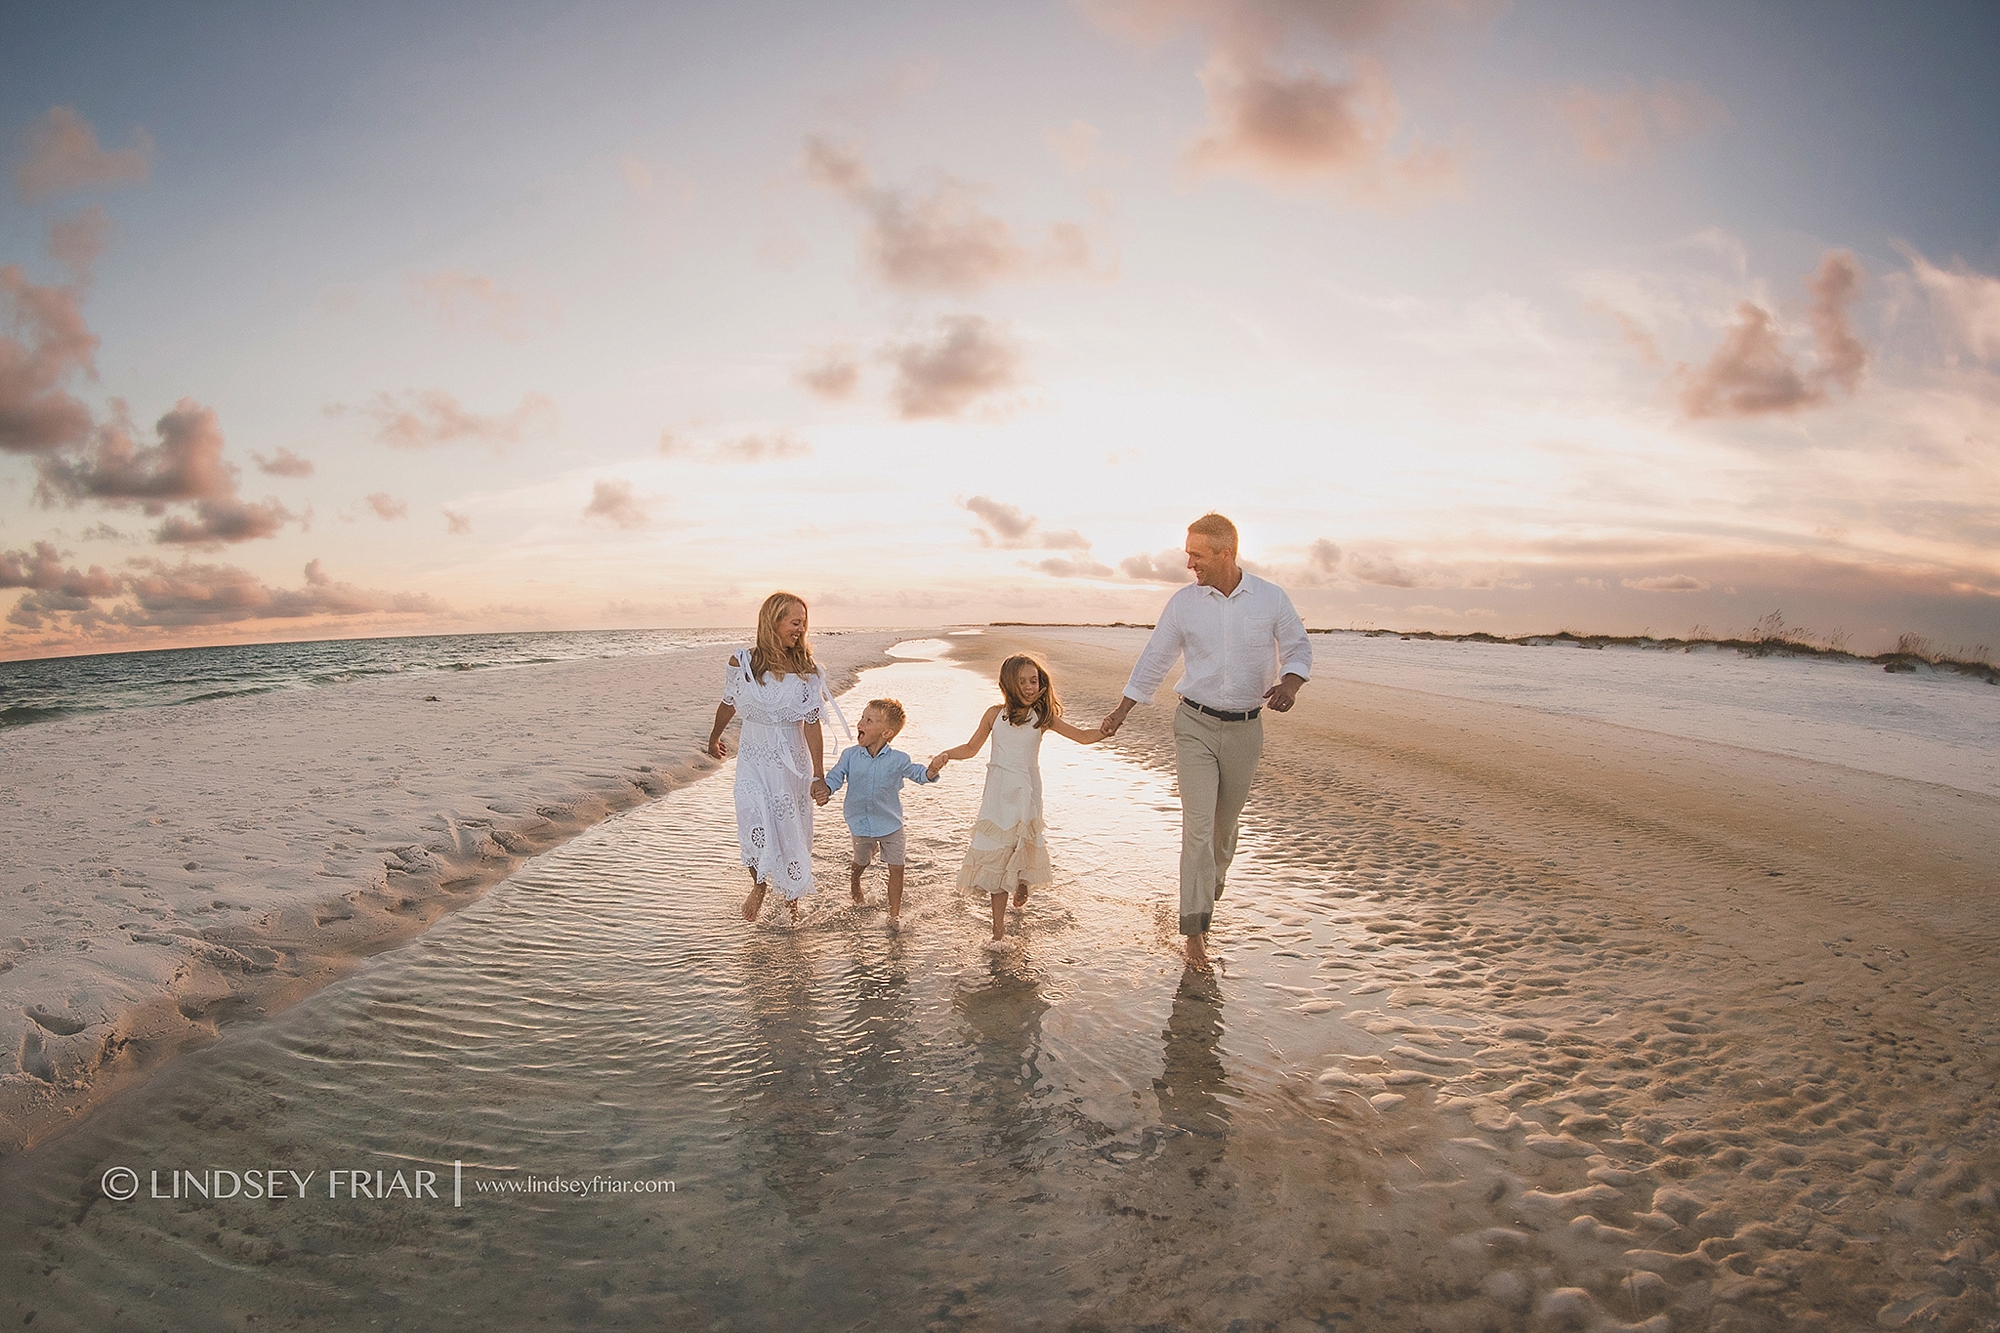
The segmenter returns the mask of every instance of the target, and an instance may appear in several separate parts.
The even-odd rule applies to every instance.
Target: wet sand
[[[13,803],[0,861],[0,1134],[0,1157],[62,1128],[231,1022],[276,1012],[469,903],[528,859],[604,819],[716,769],[703,752],[727,648],[446,674],[381,677],[314,689],[69,718],[0,732],[0,797]],[[819,653],[840,688],[899,635],[865,632],[819,636]]]
[[[696,1328],[1225,1329],[1992,1328],[1996,1314],[1996,802],[1950,789],[1491,704],[1320,679],[1267,728],[1267,751],[1211,946],[1225,960],[1215,979],[1185,977],[1176,961],[1173,798],[1165,705],[1137,711],[1108,747],[1044,747],[1056,884],[1010,923],[1020,947],[997,959],[979,953],[984,908],[951,888],[980,785],[976,762],[905,798],[912,838],[907,931],[883,931],[878,876],[862,909],[844,905],[845,838],[823,811],[814,864],[824,892],[804,927],[743,926],[725,772],[622,815],[529,862],[482,900],[270,1022],[242,1025],[83,1128],[5,1166],[0,1308],[43,1327],[313,1328],[652,1324]],[[1007,630],[953,641],[966,672],[918,661],[867,673],[848,702],[891,691],[913,706],[902,746],[918,758],[964,739],[1004,651],[1035,647],[1085,726],[1114,702],[1143,634]],[[107,1168],[450,1169],[460,1162],[469,1199],[113,1199]],[[534,1177],[675,1179],[672,1196],[474,1194],[480,1185]]]
[[[1428,1155],[1341,1138],[1382,1209],[1383,1297],[1410,1282],[1431,1293],[1430,1327],[1587,1326],[1665,1316],[1663,1327],[1994,1327],[2000,1256],[2000,1102],[2000,802],[1961,790],[1515,708],[1328,679],[1308,686],[1291,716],[1267,718],[1267,747],[1245,826],[1256,854],[1314,868],[1353,897],[1326,957],[1300,958],[1287,979],[1302,997],[1341,997],[1346,1019],[1397,1043],[1329,1066],[1313,1094],[1369,1135],[1422,1139]],[[957,655],[986,671],[1009,646],[1031,642],[1071,696],[1115,696],[1144,636],[1055,632],[965,641]],[[1170,688],[1159,707],[1139,710],[1114,742],[1151,767],[1171,773]],[[1270,953],[1279,941],[1231,918],[1249,895],[1231,891],[1213,940],[1225,954]],[[1376,1118],[1362,1104],[1416,1074],[1421,1093]]]

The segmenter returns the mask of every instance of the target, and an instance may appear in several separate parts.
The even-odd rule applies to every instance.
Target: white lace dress
[[[958,878],[958,888],[990,895],[1011,892],[1018,884],[1045,885],[1053,879],[1044,826],[1042,792],[1038,755],[1044,732],[1032,723],[1016,725],[1008,721],[1004,709],[994,721],[986,783],[971,842]]]
[[[805,743],[804,724],[820,722],[822,701],[821,678],[766,673],[761,681],[752,680],[749,664],[751,650],[746,648],[731,657],[721,702],[734,707],[742,724],[737,755],[734,794],[742,859],[760,882],[793,901],[814,893],[811,864],[813,806],[808,792],[812,781],[811,759]]]

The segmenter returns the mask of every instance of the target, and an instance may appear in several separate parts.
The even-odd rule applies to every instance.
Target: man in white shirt
[[[1184,552],[1197,581],[1178,590],[1168,601],[1116,707],[1100,724],[1106,735],[1114,734],[1134,704],[1150,702],[1177,659],[1185,659],[1174,723],[1178,784],[1183,812],[1180,925],[1188,967],[1203,972],[1211,969],[1204,945],[1215,900],[1220,897],[1235,850],[1240,812],[1246,801],[1262,746],[1262,708],[1288,712],[1311,671],[1312,651],[1303,623],[1284,590],[1239,568],[1237,530],[1229,520],[1212,512],[1190,525]]]

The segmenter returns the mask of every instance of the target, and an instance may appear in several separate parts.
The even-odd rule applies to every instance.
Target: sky
[[[0,659],[231,642],[511,630],[746,625],[773,588],[805,596],[817,627],[1151,619],[1181,580],[1185,524],[1211,510],[1237,522],[1246,566],[1287,588],[1310,627],[1730,635],[1770,624],[1866,653],[1913,634],[1961,655],[2000,641],[2000,109],[1985,60],[2000,44],[2000,11],[1984,4],[1499,3],[1495,0],[1053,0],[1003,4],[153,6],[84,3],[10,12],[0,93]]]

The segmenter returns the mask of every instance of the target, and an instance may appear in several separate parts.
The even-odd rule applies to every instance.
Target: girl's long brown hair
[[[767,670],[779,675],[790,674],[809,676],[819,672],[807,639],[803,633],[796,648],[787,649],[779,643],[778,626],[794,606],[803,611],[808,609],[804,600],[794,594],[780,591],[772,593],[763,603],[758,616],[756,642],[750,661],[753,679],[761,681]]]
[[[1056,696],[1052,680],[1046,668],[1036,659],[1024,653],[1007,657],[1001,667],[999,678],[1007,720],[1014,725],[1024,725],[1033,717],[1037,729],[1047,728],[1051,722],[1062,716],[1062,707]],[[1017,683],[1018,672],[1023,665],[1031,665],[1038,671],[1044,688],[1032,705],[1020,696]]]

